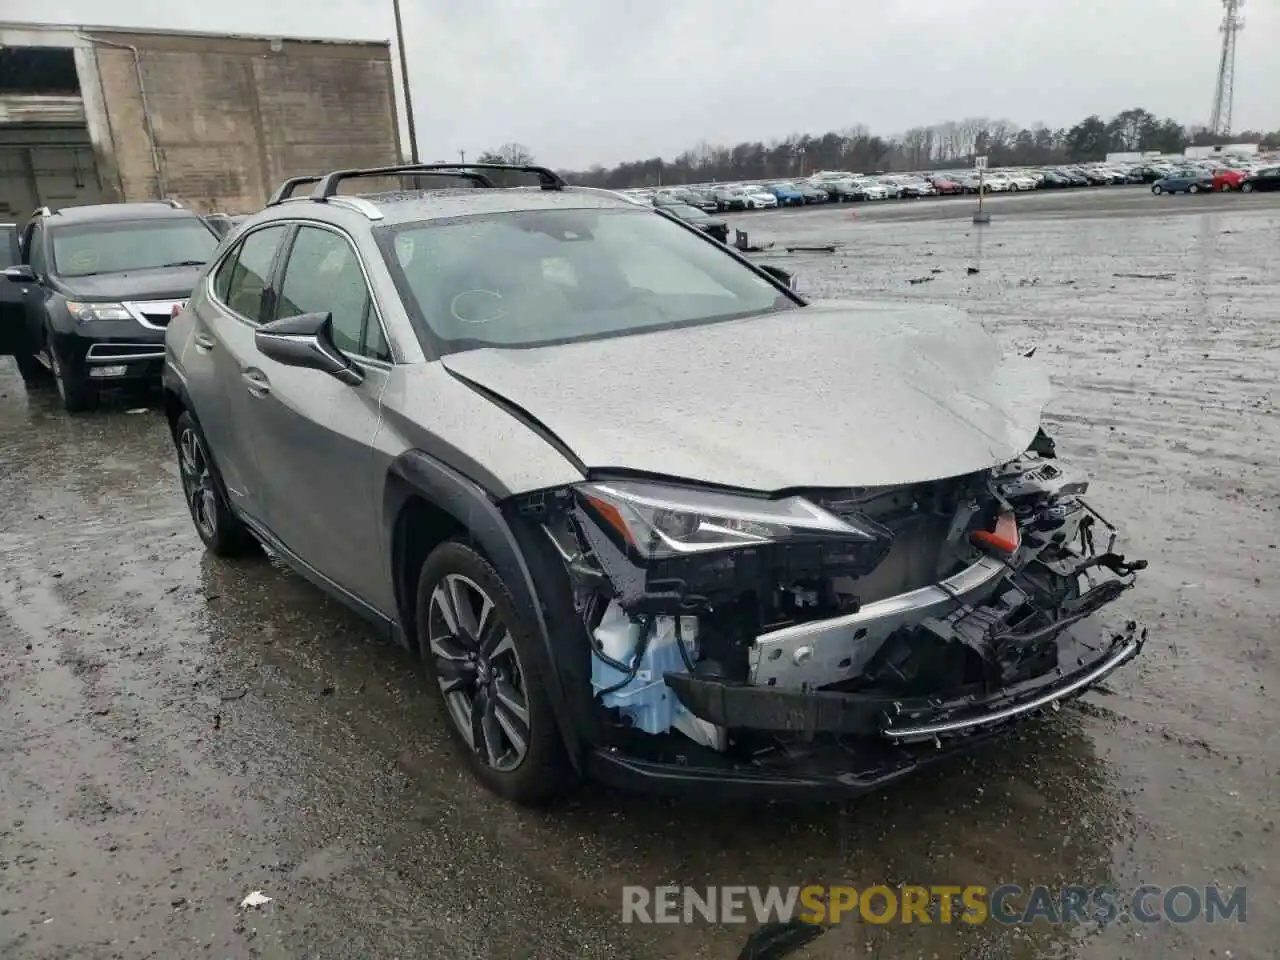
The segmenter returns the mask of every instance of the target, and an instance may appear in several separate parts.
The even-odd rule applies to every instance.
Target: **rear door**
[[[364,381],[353,387],[319,371],[286,366],[257,353],[246,371],[245,401],[250,408],[255,450],[262,477],[268,528],[300,559],[351,594],[386,614],[386,588],[377,505],[381,490],[373,480],[373,443],[380,424],[380,400],[391,370],[391,355],[363,264],[353,242],[344,232],[324,224],[299,225],[278,272],[278,292],[271,312],[276,319],[317,312],[331,313],[335,345],[363,371]]]
[[[259,228],[246,235],[215,269],[210,286],[195,300],[193,329],[182,358],[182,366],[200,425],[234,508],[261,521],[264,511],[258,469],[251,434],[251,419],[259,411],[247,401],[244,372],[257,358],[253,332],[262,319],[274,265],[291,226],[280,223]]]

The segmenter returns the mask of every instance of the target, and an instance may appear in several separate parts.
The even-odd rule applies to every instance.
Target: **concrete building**
[[[391,53],[387,42],[351,42],[0,24],[0,219],[23,219],[37,206],[172,197],[199,211],[248,212],[259,208],[276,184],[288,177],[342,167],[397,163],[402,156]]]

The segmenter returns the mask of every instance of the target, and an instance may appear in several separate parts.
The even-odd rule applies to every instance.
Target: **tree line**
[[[1008,121],[977,117],[909,129],[897,137],[881,137],[861,125],[819,135],[796,134],[781,140],[744,142],[729,146],[701,143],[670,160],[658,157],[624,162],[610,168],[598,164],[586,170],[560,170],[571,183],[615,189],[668,184],[802,177],[821,170],[882,171],[889,172],[970,167],[976,155],[987,155],[992,166],[1013,165],[1035,166],[1103,160],[1108,152],[1135,151],[1181,152],[1188,146],[1249,142],[1280,149],[1280,130],[1270,132],[1250,131],[1224,137],[1195,126],[1187,127],[1170,118],[1161,119],[1143,108],[1133,108],[1106,120],[1093,114],[1073,126],[1053,129],[1039,123],[1025,128]],[[508,144],[482,155],[480,160],[533,163],[532,153],[521,144]]]

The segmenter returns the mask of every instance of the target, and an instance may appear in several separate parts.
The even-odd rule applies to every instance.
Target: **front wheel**
[[[1155,195],[1159,195],[1164,192],[1162,187],[1158,184],[1152,186],[1152,193]]]
[[[65,409],[72,413],[88,411],[98,407],[99,397],[97,388],[85,375],[66,368],[59,357],[51,337],[48,342],[48,353],[55,385]]]
[[[430,553],[419,574],[416,603],[417,638],[426,674],[435,681],[454,739],[476,778],[490,790],[518,804],[534,805],[550,798],[565,787],[568,764],[546,691],[534,660],[534,632],[521,618],[510,592],[495,568],[468,544],[451,539]]]
[[[177,449],[179,472],[185,500],[198,535],[209,551],[218,557],[242,556],[260,551],[260,546],[254,536],[230,508],[217,476],[203,436],[190,413],[185,411],[179,417],[174,428],[174,438]]]
[[[1245,193],[1249,193],[1253,192],[1254,188],[1253,184],[1245,182],[1241,187],[1241,192]]]
[[[1193,184],[1187,189],[1190,194],[1198,194],[1200,191],[1200,186]]]

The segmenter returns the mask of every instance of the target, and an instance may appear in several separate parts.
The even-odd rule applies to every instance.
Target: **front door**
[[[220,264],[213,278],[212,295],[195,297],[192,334],[186,346],[182,365],[208,447],[236,511],[262,521],[264,509],[259,469],[248,424],[258,410],[250,403],[243,371],[255,361],[254,330],[262,318],[268,287],[278,252],[290,228],[286,225],[273,225],[250,232]]]
[[[353,387],[319,371],[282,365],[258,353],[244,371],[251,415],[242,421],[252,425],[256,458],[264,480],[265,523],[290,551],[348,592],[387,614],[384,566],[379,526],[381,486],[373,475],[373,444],[380,425],[380,399],[391,369],[389,350],[357,250],[343,233],[320,225],[299,226],[278,276],[274,301],[274,319],[316,312],[331,313],[335,344],[363,371],[364,381]]]

